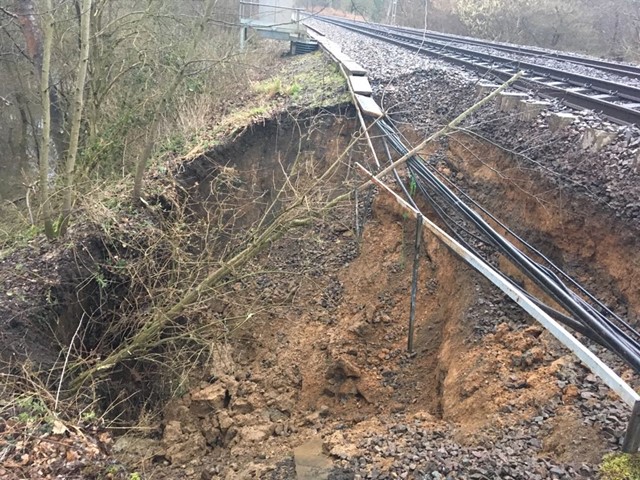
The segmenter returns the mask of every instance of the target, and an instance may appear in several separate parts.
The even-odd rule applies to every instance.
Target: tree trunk
[[[53,9],[52,0],[46,0],[45,6],[46,11],[43,15],[43,27],[44,37],[42,53],[42,65],[41,72],[40,91],[42,106],[42,138],[39,163],[40,191],[41,206],[44,226],[46,236],[50,239],[55,238],[55,231],[53,226],[49,190],[49,159],[51,135],[51,113],[50,90],[49,80],[53,35]]]
[[[91,11],[92,0],[82,0],[82,10],[80,14],[80,55],[78,71],[75,88],[70,137],[66,160],[65,177],[65,188],[63,205],[62,220],[60,227],[60,234],[64,234],[68,226],[74,199],[74,173],[78,150],[80,130],[84,103],[84,95],[88,64],[89,63],[90,39]]]
[[[26,53],[33,63],[36,77],[42,77],[43,59],[43,39],[44,35],[42,26],[40,24],[39,19],[45,21],[44,19],[48,14],[43,17],[38,16],[35,0],[16,0],[16,4],[17,20],[25,40],[26,49]],[[61,107],[61,102],[59,92],[56,87],[55,82],[51,82],[51,71],[49,71],[49,92],[50,124],[53,135],[50,134],[56,148],[57,154],[61,158],[67,149],[67,142],[65,134],[65,127],[64,123],[65,117]]]

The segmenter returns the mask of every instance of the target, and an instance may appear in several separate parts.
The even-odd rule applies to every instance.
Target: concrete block
[[[348,75],[360,76],[364,76],[367,72],[366,71],[362,66],[357,63],[353,61],[344,61],[343,65]]]
[[[349,56],[341,52],[337,52],[339,53],[332,54],[333,57],[338,63],[343,64],[349,62],[353,62],[353,59]]]
[[[378,118],[382,117],[383,113],[381,108],[373,98],[364,96],[363,95],[355,94],[356,100],[361,109],[365,114]]]
[[[578,117],[576,115],[569,113],[561,112],[559,113],[552,113],[548,118],[548,122],[550,130],[554,131],[558,131],[572,124]]]
[[[528,98],[528,96],[526,93],[514,92],[502,92],[498,94],[497,101],[500,111],[506,112],[510,112],[519,110],[519,102]]]
[[[355,93],[366,96],[372,96],[372,88],[369,82],[367,77],[361,76],[356,76],[350,75],[349,80],[354,92]]]
[[[581,140],[581,148],[594,152],[598,152],[611,143],[617,138],[617,132],[612,132],[600,130],[589,127],[583,133]]]
[[[338,56],[343,55],[341,51],[341,46],[334,42],[330,40],[326,39],[320,39],[322,40],[318,40],[329,53],[331,55],[335,58],[340,57]]]
[[[478,83],[476,86],[476,96],[477,98],[481,98],[486,96],[495,90],[499,87],[499,85],[490,83]]]
[[[535,120],[540,113],[550,107],[550,102],[529,100],[525,100],[519,102],[519,110],[521,113],[520,119],[527,121],[531,121]]]

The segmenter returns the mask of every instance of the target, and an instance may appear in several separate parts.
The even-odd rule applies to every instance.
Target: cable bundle
[[[534,297],[502,272],[495,271],[524,295],[533,301],[551,317],[610,350],[640,374],[640,334],[539,251],[527,243],[504,225],[459,188],[451,184],[465,199],[494,221],[544,261],[546,265],[534,261],[489,225],[485,219],[458,196],[439,177],[438,172],[420,157],[416,155],[408,158],[407,167],[416,189],[440,218],[457,240],[464,246],[486,261],[488,256],[469,243],[465,236],[473,238],[492,248],[496,252],[503,254],[527,277],[558,303],[570,316],[562,313]],[[392,162],[387,142],[402,156],[410,151],[404,144],[401,134],[384,119],[377,123],[383,134],[388,158]],[[411,205],[418,208],[395,170],[396,179]],[[567,284],[571,285],[576,291],[572,290]]]

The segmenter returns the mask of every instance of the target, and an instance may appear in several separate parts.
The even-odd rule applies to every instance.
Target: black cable
[[[574,319],[563,314],[554,309],[530,294],[509,277],[498,270],[495,271],[499,275],[515,289],[528,298],[535,304],[551,317],[606,348],[611,349],[611,346],[603,339]],[[456,239],[462,246],[486,262],[488,261],[479,251],[467,242],[449,223],[443,216],[440,207],[433,203],[432,206],[436,213],[449,228]],[[430,199],[432,198],[420,182],[418,187],[423,195]]]
[[[531,251],[537,255],[550,265],[557,272],[570,282],[592,301],[622,324],[628,330],[640,338],[640,334],[630,325],[620,317],[607,306],[600,301],[592,294],[559,267],[545,255],[526,241],[498,219],[449,179],[441,175],[441,177],[445,180],[470,202],[487,216]]]
[[[604,340],[612,349],[636,370],[640,372],[640,345],[601,315],[590,306],[586,307],[584,301],[576,300],[576,295],[569,290],[555,275],[548,275],[548,269],[544,268],[529,258],[489,226],[486,221],[464,203],[426,167],[425,163],[418,156],[412,156],[407,163],[415,170],[414,174],[422,178],[462,215],[474,224],[485,235],[495,241],[500,251],[513,261],[530,278],[564,307],[574,315],[599,338]],[[404,155],[409,151],[398,139],[393,128],[387,124],[384,129],[394,133],[391,138],[395,137],[395,141],[390,142],[400,154]]]
[[[538,265],[503,238],[481,219],[475,218],[459,200],[456,196],[451,200],[446,189],[426,168],[423,162],[418,162],[414,159],[410,159],[420,171],[420,175],[426,176],[440,193],[449,198],[456,207],[461,207],[461,212],[483,232],[496,240],[502,253],[506,255],[540,286],[557,301],[589,326],[601,337],[607,332],[612,344],[616,345],[620,350],[622,355],[626,356],[632,363],[635,359],[640,359],[638,355],[640,348],[634,341],[609,322],[599,317],[593,318],[588,309],[584,308],[582,302],[575,301],[574,296],[563,284],[559,284],[550,279]]]

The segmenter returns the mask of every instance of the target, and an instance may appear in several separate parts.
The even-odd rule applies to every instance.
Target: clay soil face
[[[184,394],[164,407],[155,437],[122,436],[114,447],[122,461],[152,478],[295,478],[293,450],[308,440],[319,438],[333,466],[333,478],[419,478],[447,471],[455,478],[491,478],[562,478],[592,478],[602,453],[616,446],[624,429],[626,410],[592,375],[507,299],[432,237],[425,235],[420,263],[416,320],[415,355],[405,352],[415,224],[385,195],[366,194],[355,204],[342,205],[311,224],[274,243],[246,268],[246,275],[211,301],[211,309],[228,318],[242,319],[228,324],[226,340],[212,350],[212,357]],[[514,227],[525,229],[527,238],[541,239],[549,253],[583,277],[599,293],[610,291],[616,306],[639,311],[632,268],[607,253],[607,241],[631,258],[630,241],[625,236],[599,234],[599,241],[579,248],[592,229],[616,232],[605,213],[594,211],[573,224],[554,209],[536,208],[546,185],[520,171],[518,190],[493,171],[507,168],[498,152],[486,150],[492,169],[452,147],[442,171],[462,174],[474,196]],[[214,207],[210,193],[220,165],[235,169],[248,188],[239,207],[258,197],[254,208],[242,212],[247,226],[264,214],[264,199],[273,198],[280,165],[290,166],[301,151],[326,165],[349,141],[354,122],[334,117],[303,139],[294,124],[273,122],[245,134],[242,141],[197,160],[185,170],[183,187],[191,192],[195,215],[204,215]],[[353,171],[346,163],[335,183],[353,179]],[[576,212],[589,206],[570,204]],[[284,139],[274,147],[273,138]]]
[[[428,239],[421,271],[415,357],[405,353],[413,226],[386,197],[377,197],[360,245],[360,254],[355,258],[356,240],[340,219],[350,214],[346,210],[303,239],[289,239],[274,248],[265,262],[292,262],[301,269],[312,260],[316,274],[297,278],[294,283],[282,278],[269,286],[271,306],[231,340],[225,353],[213,363],[216,382],[203,384],[166,409],[164,439],[153,447],[176,466],[161,468],[169,476],[187,472],[193,475],[215,462],[214,478],[292,478],[290,459],[294,447],[319,434],[339,467],[353,472],[376,468],[383,472],[391,472],[393,456],[372,459],[358,471],[349,464],[355,459],[368,456],[361,439],[388,435],[388,428],[407,421],[429,431],[446,430],[448,436],[464,448],[488,448],[508,430],[539,416],[542,408],[552,406],[558,410],[533,437],[541,456],[572,464],[596,463],[606,446],[596,428],[582,427],[579,410],[570,407],[576,396],[556,385],[556,373],[572,366],[570,357],[557,358],[558,349],[537,326],[529,326],[523,316],[440,245]],[[565,422],[579,424],[579,430],[593,440],[586,450],[577,450],[563,434]],[[293,302],[277,306],[273,300],[295,288]],[[488,333],[494,316],[503,322],[495,333]]]
[[[264,310],[234,334],[211,366],[211,377],[165,409],[163,439],[146,448],[171,465],[156,467],[159,475],[195,478],[203,472],[211,478],[294,478],[292,451],[309,439],[320,437],[338,472],[346,478],[378,472],[382,478],[392,478],[392,473],[411,472],[406,478],[419,478],[439,468],[418,455],[412,461],[416,435],[426,442],[429,435],[435,435],[434,446],[448,452],[445,461],[456,478],[468,478],[471,473],[499,467],[505,454],[513,460],[513,478],[549,478],[552,467],[578,478],[590,478],[604,451],[619,439],[605,432],[612,425],[589,420],[588,412],[615,408],[616,400],[591,377],[587,382],[588,395],[581,397],[582,381],[588,373],[541,328],[533,323],[510,302],[433,238],[426,237],[420,268],[415,355],[405,353],[415,226],[388,197],[377,195],[360,239],[352,231],[354,206],[344,206],[314,228],[276,244],[257,263],[264,269],[291,268],[292,276],[262,278],[235,292],[235,302],[251,304],[259,294]],[[424,442],[417,450],[428,453],[430,447]],[[614,428],[625,425],[621,417]]]

